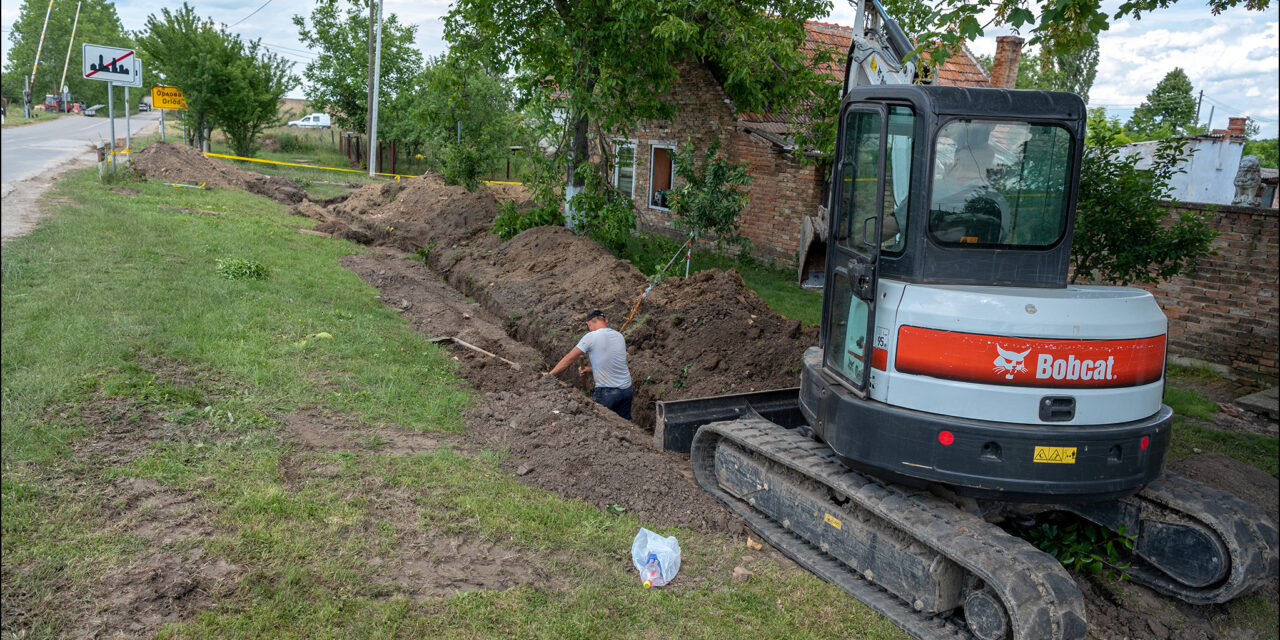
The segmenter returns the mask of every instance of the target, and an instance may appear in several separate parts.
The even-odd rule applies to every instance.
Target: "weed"
[[[1123,560],[1123,555],[1133,549],[1136,536],[1130,536],[1122,525],[1117,533],[1066,512],[1055,511],[1037,515],[1025,522],[1010,521],[1003,525],[1005,530],[1027,541],[1037,548],[1053,556],[1067,568],[1092,574],[1104,573],[1109,576],[1121,579],[1128,579],[1125,570],[1131,565]]]
[[[217,273],[228,280],[264,280],[269,276],[267,268],[259,262],[246,259],[234,258],[236,259],[218,259],[216,267]]]
[[[498,214],[491,228],[491,232],[505,240],[509,239],[528,229],[541,226],[564,225],[563,213],[556,207],[541,207],[522,212],[516,203],[511,201],[507,201],[500,204]]]
[[[680,376],[676,380],[672,382],[672,387],[677,389],[682,388],[685,386],[689,372],[693,365],[691,363],[685,365],[682,369]]]

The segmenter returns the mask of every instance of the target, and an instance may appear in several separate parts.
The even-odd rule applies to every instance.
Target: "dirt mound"
[[[301,202],[307,194],[293,181],[280,177],[271,177],[243,170],[226,163],[210,159],[194,148],[185,145],[156,142],[145,148],[133,157],[133,165],[148,177],[171,182],[204,185],[211,188],[242,189],[288,204]]]
[[[294,208],[294,213],[319,220],[326,226],[321,230],[367,244],[390,246],[409,251],[440,245],[452,246],[486,232],[492,225],[497,213],[498,201],[492,192],[484,189],[473,193],[463,187],[446,184],[433,173],[396,182],[366,185],[345,196],[315,205],[305,202]]]

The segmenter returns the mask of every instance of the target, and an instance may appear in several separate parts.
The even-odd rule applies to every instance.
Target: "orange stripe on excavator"
[[[1114,388],[1144,385],[1160,380],[1163,375],[1166,335],[1135,339],[1107,340],[1077,340],[1022,338],[944,331],[903,325],[899,331],[895,364],[895,369],[900,372],[960,381],[1009,386],[1056,388]]]

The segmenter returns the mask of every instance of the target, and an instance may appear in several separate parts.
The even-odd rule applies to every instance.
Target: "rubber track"
[[[1231,494],[1167,472],[1140,492],[1125,501],[1146,501],[1165,511],[1171,510],[1199,521],[1213,531],[1226,544],[1231,564],[1229,574],[1219,584],[1205,588],[1194,588],[1179,583],[1152,569],[1137,567],[1129,571],[1133,581],[1194,604],[1222,603],[1258,588],[1277,574],[1279,564],[1277,530],[1262,511]]]
[[[978,577],[999,596],[1010,616],[1013,640],[1074,640],[1085,636],[1085,606],[1077,585],[1055,559],[996,527],[928,493],[880,482],[844,467],[827,446],[758,417],[707,424],[696,434],[691,452],[694,475],[700,487],[720,500],[778,549],[821,577],[833,582],[919,640],[936,640],[973,637],[960,622],[936,615],[929,616],[916,612],[908,603],[863,578],[846,565],[817,548],[719,487],[714,466],[715,450],[719,440],[725,439],[828,487],[851,500],[846,508],[854,505],[922,542]]]

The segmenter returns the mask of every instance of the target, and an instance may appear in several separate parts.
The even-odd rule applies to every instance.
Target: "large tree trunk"
[[[589,159],[589,141],[588,137],[589,121],[585,114],[580,116],[573,124],[573,138],[568,165],[568,184],[579,189],[584,185],[584,181],[576,174],[578,166]]]

